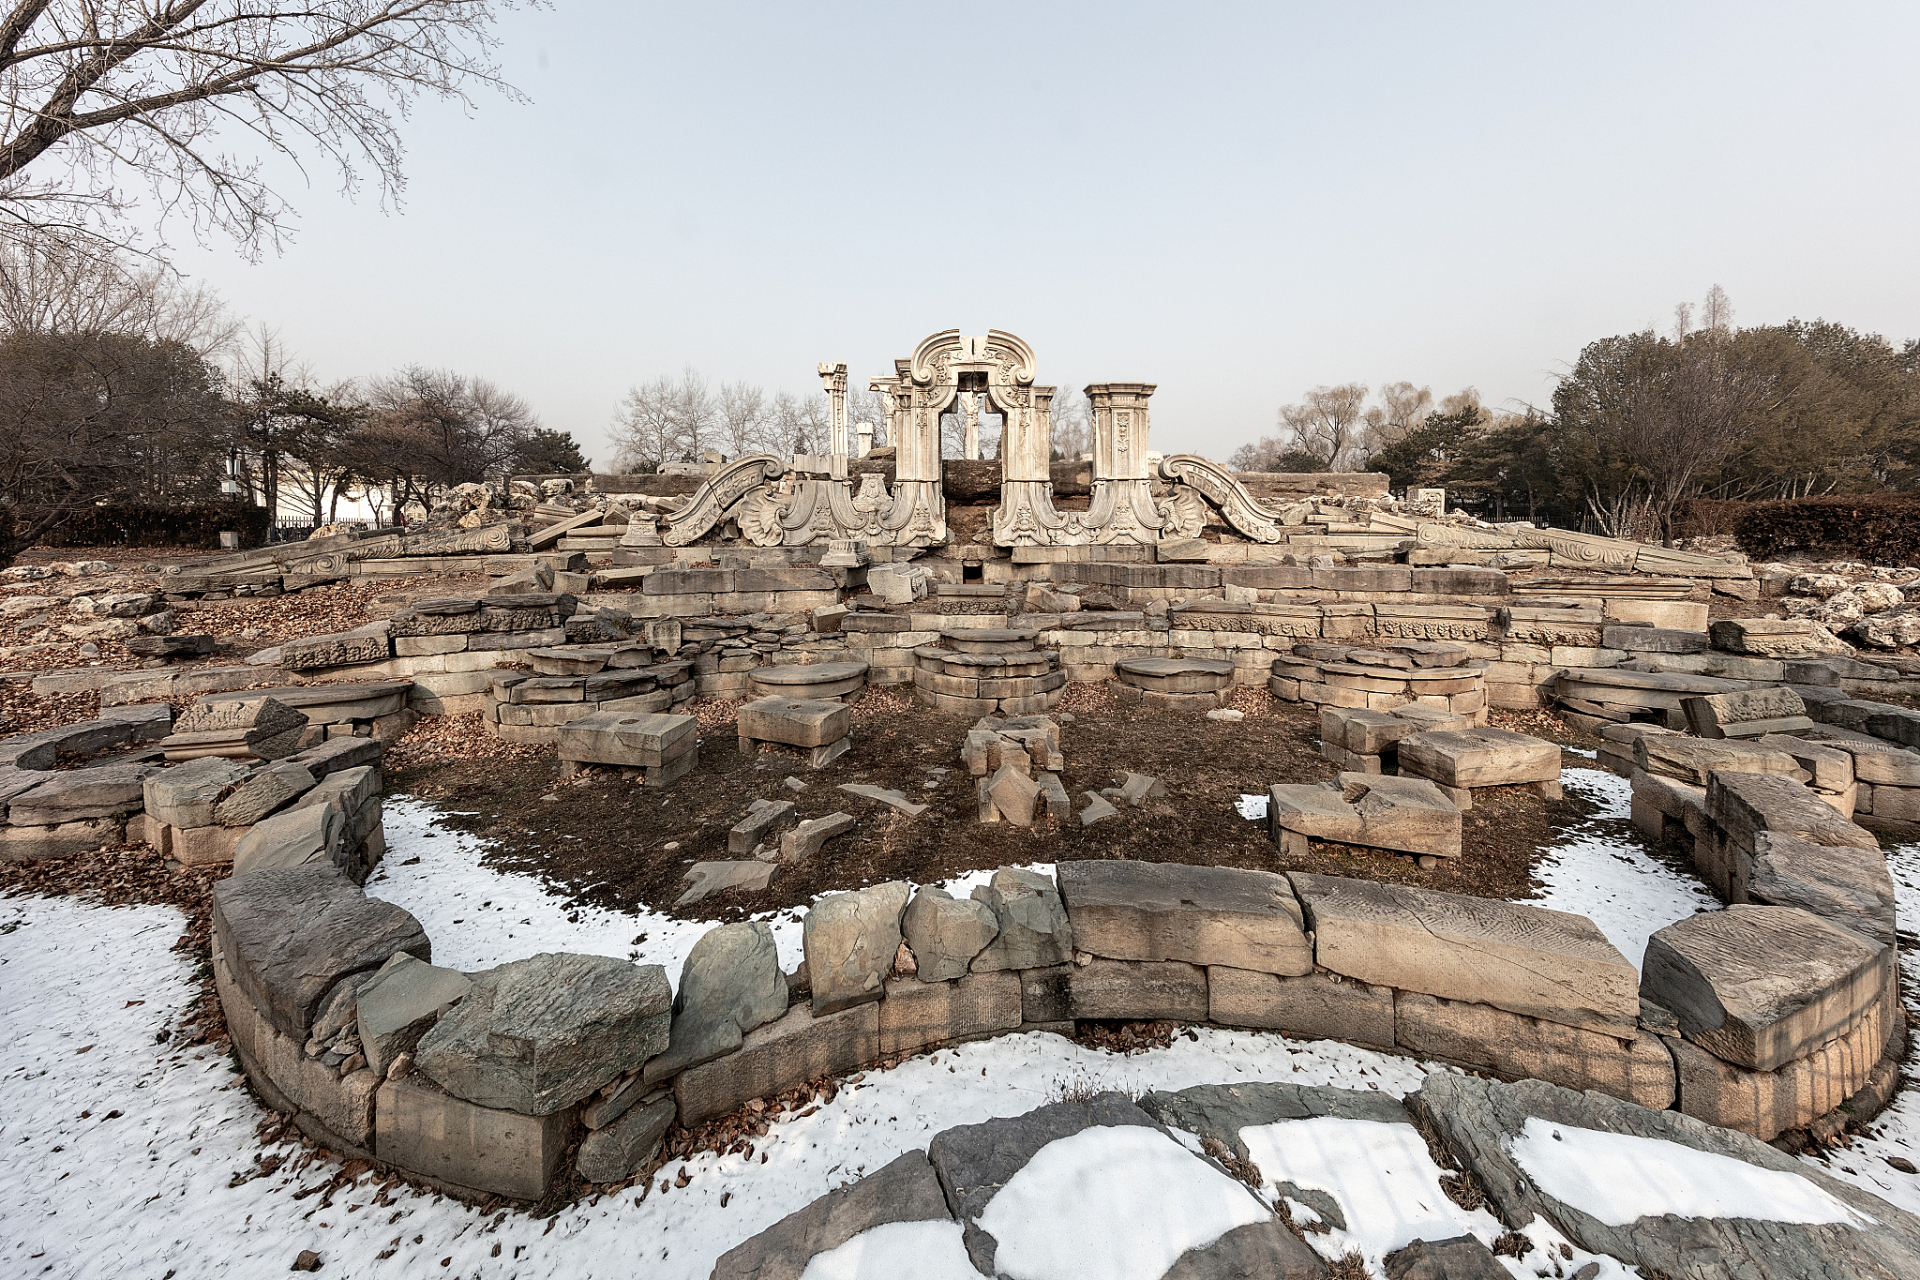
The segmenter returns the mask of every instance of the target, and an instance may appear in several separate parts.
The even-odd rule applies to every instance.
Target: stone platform
[[[749,672],[753,691],[758,695],[813,699],[843,699],[857,693],[865,687],[870,664],[862,661],[777,665],[757,668]]]
[[[1235,666],[1234,662],[1210,659],[1146,657],[1128,659],[1115,663],[1115,677],[1107,686],[1121,703],[1144,704],[1179,710],[1210,710],[1224,706],[1233,689]]]
[[[923,704],[939,710],[979,716],[1017,716],[1043,713],[1054,705],[1067,681],[1059,666],[1059,652],[1037,649],[1037,632],[1030,629],[943,630],[940,644],[915,648],[913,678],[916,696]]]

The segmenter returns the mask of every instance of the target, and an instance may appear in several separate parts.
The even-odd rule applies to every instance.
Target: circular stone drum
[[[866,683],[869,664],[862,661],[777,665],[758,668],[749,672],[754,693],[761,696],[775,695],[798,698],[827,699],[840,698],[859,691]]]
[[[1122,702],[1148,702],[1175,709],[1210,709],[1222,706],[1231,693],[1235,668],[1232,662],[1211,659],[1146,657],[1125,659],[1115,664],[1115,677],[1109,687]]]

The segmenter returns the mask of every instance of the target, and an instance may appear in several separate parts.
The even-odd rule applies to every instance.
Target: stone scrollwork
[[[712,475],[685,506],[663,519],[662,543],[669,546],[687,546],[703,536],[733,514],[736,506],[751,493],[784,474],[788,464],[774,455],[756,454],[739,458]]]
[[[1422,522],[1416,527],[1415,540],[1422,545],[1496,549],[1512,548],[1518,545],[1512,536],[1480,530],[1458,525],[1434,522]]]
[[[1543,549],[1573,564],[1619,572],[1632,572],[1639,549],[1638,544],[1592,535],[1553,529],[1519,530],[1514,544],[1523,548]]]
[[[1185,484],[1173,486],[1168,497],[1159,501],[1156,506],[1161,518],[1161,535],[1166,538],[1197,538],[1206,524],[1207,504],[1197,491]]]
[[[1286,538],[1283,516],[1259,503],[1232,474],[1219,465],[1197,455],[1175,454],[1162,459],[1159,469],[1163,478],[1191,488],[1218,509],[1235,529],[1250,540],[1265,544],[1279,543]]]

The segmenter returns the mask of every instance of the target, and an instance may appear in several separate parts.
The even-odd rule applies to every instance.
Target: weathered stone
[[[1795,780],[1776,776],[1716,771],[1710,777],[1707,789],[1708,814],[1712,822],[1743,849],[1752,851],[1757,834],[1766,831],[1795,836],[1811,843],[1836,847],[1879,848],[1874,836],[1839,815],[1833,808]]]
[[[1206,972],[1201,966],[1175,961],[1125,961],[1096,958],[1074,968],[1069,989],[1071,1014],[1075,1019],[1205,1021],[1209,1013]]]
[[[332,866],[307,866],[266,871],[215,881],[213,919],[216,940],[239,986],[279,1030],[304,1044],[318,1003],[342,978],[376,969],[401,950],[423,961],[431,961],[430,945],[418,921],[399,906],[370,898]]]
[[[1387,1280],[1510,1280],[1511,1274],[1486,1245],[1471,1235],[1462,1235],[1432,1242],[1421,1239],[1384,1256],[1382,1264]]]
[[[1608,625],[1603,626],[1601,644],[1606,648],[1635,652],[1670,654],[1692,654],[1706,652],[1710,646],[1710,633],[1643,626]]]
[[[572,1113],[562,1111],[538,1117],[480,1106],[437,1090],[416,1075],[380,1084],[375,1109],[375,1154],[383,1162],[461,1190],[531,1202],[541,1199],[561,1166],[576,1124]]]
[[[282,759],[306,768],[317,779],[322,779],[333,773],[363,766],[379,764],[385,744],[377,737],[338,737],[300,751]]]
[[[851,1185],[831,1191],[720,1256],[712,1271],[711,1280],[800,1280],[813,1256],[834,1250],[875,1227],[897,1222],[944,1221],[949,1217],[945,1196],[924,1152],[915,1149]]]
[[[1894,885],[1883,855],[1875,850],[1815,845],[1792,836],[1767,832],[1756,835],[1753,868],[1745,889],[1751,903],[1799,908],[1863,935],[1884,946],[1896,941],[1896,902]]]
[[[260,822],[241,836],[234,848],[234,876],[241,876],[260,871],[300,867],[312,864],[340,865],[343,861],[347,815],[336,805],[323,804],[293,809]]]
[[[0,861],[26,861],[68,857],[97,850],[122,841],[123,825],[120,819],[103,817],[43,826],[13,826],[0,828]]]
[[[792,817],[797,809],[792,801],[757,799],[750,804],[747,816],[728,831],[728,852],[737,855],[749,854],[760,845],[769,831]]]
[[[687,753],[697,745],[698,723],[693,715],[639,714],[616,710],[602,710],[560,726],[557,739],[558,756],[563,760],[636,767],[659,767]]]
[[[812,991],[812,1009],[820,1016],[884,997],[884,981],[902,941],[900,924],[912,888],[905,881],[894,881],[849,893],[829,895],[815,902],[803,921],[803,941]]]
[[[902,792],[878,787],[870,784],[851,783],[841,785],[838,790],[885,805],[913,817],[925,812],[929,806],[911,802]]]
[[[1515,732],[1492,728],[1414,734],[1398,741],[1398,756],[1401,773],[1421,776],[1450,787],[1462,789],[1555,781],[1560,778],[1560,750],[1558,745]]]
[[[1767,734],[1751,740],[1753,745],[1765,749],[1783,752],[1792,758],[1798,767],[1809,775],[1808,783],[1816,789],[1832,792],[1844,791],[1854,783],[1853,757],[1848,753],[1833,746],[1823,745],[1785,734]]]
[[[1016,1029],[1023,1021],[1020,979],[1015,973],[1003,971],[963,976],[957,980],[930,982],[913,978],[889,979],[879,1012],[878,1051],[883,1058],[913,1053],[941,1043]]]
[[[1410,887],[1294,872],[1288,875],[1315,935],[1315,958],[1318,966],[1371,983],[1473,1003],[1602,1032],[1635,1025],[1639,1010],[1638,973],[1587,917],[1535,907]]]
[[[378,1079],[369,1069],[354,1069],[342,1074],[341,1067],[307,1055],[302,1042],[277,1030],[238,986],[223,955],[212,958],[213,987],[223,1009],[232,1049],[265,1105],[282,1112],[290,1112],[301,1131],[343,1153],[370,1155],[374,1133],[374,1094]]]
[[[853,829],[857,822],[851,814],[837,812],[820,818],[803,821],[780,837],[780,860],[789,863],[802,862],[815,857],[827,841]]]
[[[1295,841],[1317,840],[1436,856],[1458,856],[1461,848],[1461,817],[1458,808],[1428,780],[1414,777],[1400,778],[1345,772],[1332,784],[1281,784],[1270,788],[1268,816],[1272,838],[1285,851],[1292,851]]]
[[[1210,659],[1145,657],[1126,659],[1115,664],[1116,677],[1123,683],[1154,692],[1183,694],[1214,692],[1231,685],[1235,669],[1233,662]]]
[[[215,738],[242,747],[277,741],[306,727],[310,721],[307,716],[272,697],[260,696],[217,702],[201,700],[175,721],[168,745],[184,738]]]
[[[1581,1249],[1612,1256],[1647,1275],[1788,1277],[1845,1276],[1852,1280],[1892,1280],[1920,1273],[1920,1220],[1841,1180],[1750,1137],[1672,1112],[1646,1109],[1596,1093],[1579,1093],[1534,1080],[1511,1085],[1438,1071],[1424,1081],[1418,1100],[1448,1149],[1476,1175],[1502,1221],[1517,1229],[1542,1216]],[[1786,1176],[1796,1176],[1859,1212],[1858,1220],[1842,1224],[1799,1225],[1740,1218],[1642,1217],[1625,1224],[1607,1222],[1540,1189],[1514,1152],[1531,1119],[1582,1129],[1653,1139],[1719,1155]],[[1624,1162],[1609,1176],[1655,1181],[1662,1167],[1651,1161],[1643,1172]]]
[[[601,1184],[623,1182],[644,1167],[658,1151],[677,1114],[677,1106],[669,1095],[634,1106],[618,1119],[589,1133],[582,1141],[576,1159],[576,1171],[588,1182]]]
[[[743,704],[736,712],[737,733],[741,738],[779,743],[801,748],[815,748],[825,746],[848,736],[852,727],[852,710],[847,704],[836,701],[769,696]]]
[[[1291,1121],[1328,1117],[1413,1126],[1412,1118],[1398,1099],[1386,1093],[1274,1082],[1245,1082],[1232,1084],[1196,1086],[1176,1092],[1154,1091],[1139,1099],[1141,1109],[1164,1125],[1218,1143],[1245,1164],[1253,1164],[1253,1155],[1242,1137],[1242,1130]]]
[[[752,671],[751,680],[755,691],[762,694],[804,699],[835,699],[856,692],[866,685],[869,664],[863,661],[765,666]]]
[[[1809,657],[1832,653],[1851,653],[1850,648],[1817,623],[1804,620],[1780,620],[1754,618],[1713,621],[1709,628],[1714,648],[1734,653],[1777,658]]]
[[[1811,729],[1813,722],[1807,715],[1805,702],[1791,688],[1775,687],[1685,698],[1682,704],[1693,732],[1701,738],[1712,739],[1758,737],[1765,733],[1788,733]]]
[[[1116,779],[1119,794],[1116,798],[1130,807],[1137,808],[1144,806],[1149,800],[1164,799],[1168,793],[1163,781],[1150,775],[1133,772],[1123,772]]]
[[[143,808],[145,781],[161,771],[154,765],[129,763],[114,764],[43,774],[43,781],[14,795],[7,803],[8,821],[15,826],[49,826],[138,812]]]
[[[1668,1107],[1676,1095],[1674,1062],[1661,1041],[1653,1035],[1623,1036],[1620,1030],[1597,1032],[1513,1013],[1482,1004],[1457,1002],[1415,992],[1395,992],[1395,1037],[1400,1047],[1419,1056],[1449,1060],[1510,1079],[1534,1078],[1576,1089],[1594,1089],[1656,1109]]]
[[[1082,797],[1088,801],[1088,805],[1077,814],[1081,826],[1089,826],[1104,819],[1117,816],[1119,811],[1113,804],[1104,797],[1094,792],[1085,792]]]
[[[1655,932],[1648,940],[1642,987],[1643,995],[1676,1014],[1683,1036],[1724,1060],[1756,1071],[1769,1071],[1844,1033],[1868,1006],[1878,1003],[1891,979],[1888,949],[1807,911],[1784,907],[1737,905],[1723,911],[1698,913]]]
[[[1898,1063],[1905,1044],[1904,1020],[1892,999],[1869,1008],[1849,1032],[1770,1072],[1753,1071],[1728,1062],[1678,1036],[1668,1040],[1679,1072],[1679,1110],[1707,1123],[1741,1131],[1768,1142],[1787,1130],[1806,1128],[1839,1110],[1870,1084],[1877,1070]]]
[[[1085,860],[1059,863],[1057,875],[1061,895],[1073,923],[1076,948],[1109,959],[1143,961],[1173,960],[1290,975],[1306,974],[1312,967],[1312,950],[1302,930],[1300,908],[1285,877],[1260,871],[1113,860]]]
[[[914,955],[919,979],[925,983],[945,982],[968,974],[971,962],[998,934],[998,924],[993,909],[974,899],[955,899],[938,885],[922,885],[916,892],[902,919],[904,940]]]
[[[1705,786],[1711,773],[1717,771],[1795,776],[1800,768],[1789,754],[1753,743],[1722,740],[1718,741],[1675,735],[1645,735],[1636,739],[1632,745],[1635,765],[1649,773],[1676,779],[1697,786]]]
[[[289,670],[300,670],[383,661],[391,656],[390,624],[383,620],[340,633],[291,639],[280,643],[280,664]]]
[[[459,971],[426,964],[402,952],[389,960],[372,978],[359,985],[355,998],[359,1038],[369,1066],[382,1079],[398,1054],[414,1052],[420,1037],[447,1008],[469,994],[473,982]]]
[[[674,1034],[677,1039],[682,1027],[725,1020],[745,1034],[785,1013],[790,999],[770,928],[764,921],[722,924],[699,937],[683,963],[679,987],[673,1000]]]
[[[675,902],[676,908],[688,906],[716,893],[733,889],[755,892],[767,887],[778,868],[774,864],[761,860],[739,861],[701,861],[690,866],[683,875],[683,881],[688,887]]]
[[[1394,991],[1319,970],[1293,977],[1217,966],[1208,967],[1209,1020],[1221,1025],[1282,1030],[1300,1036],[1346,1040],[1373,1047],[1391,1049],[1394,1044]]]
[[[218,804],[214,816],[219,825],[231,827],[250,826],[262,820],[314,787],[317,779],[303,766],[283,759],[255,770]]]
[[[1022,828],[1032,825],[1039,796],[1039,787],[1029,774],[1009,760],[991,777],[981,781],[979,788],[982,820],[1004,820]]]
[[[738,1051],[678,1074],[673,1085],[682,1125],[692,1127],[708,1119],[733,1112],[753,1099],[770,1097],[816,1077],[840,1073],[877,1060],[878,1004],[870,1002],[817,1018],[805,1001],[791,1007],[785,1016],[748,1034]]]
[[[422,1038],[416,1057],[418,1068],[448,1092],[476,1104],[534,1115],[548,1115],[565,1109],[667,1047],[671,995],[663,969],[604,957],[544,953],[474,974],[473,990]]]
[[[1004,969],[1036,969],[1063,963],[1071,959],[1073,947],[1072,928],[1054,881],[1043,874],[1014,868],[996,870],[987,885],[975,888],[970,895],[993,911],[999,931],[994,940],[974,958],[970,967],[972,972],[987,972]]]

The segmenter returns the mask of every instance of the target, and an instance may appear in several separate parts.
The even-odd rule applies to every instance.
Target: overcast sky
[[[400,211],[343,199],[324,168],[283,184],[301,213],[297,241],[253,266],[219,242],[176,259],[252,319],[275,325],[322,382],[416,363],[482,374],[527,398],[548,426],[571,431],[600,465],[611,459],[605,428],[628,385],[691,364],[710,376],[810,392],[817,360],[846,360],[858,387],[933,331],[1007,329],[1034,345],[1043,382],[1154,381],[1153,446],[1217,456],[1273,428],[1276,407],[1321,382],[1413,380],[1443,395],[1471,383],[1490,404],[1547,403],[1555,377],[1590,339],[1670,321],[1673,304],[1723,285],[1742,325],[1821,316],[1901,340],[1920,335],[1918,5],[1890,4],[1302,5],[560,3],[552,10],[510,14],[501,28],[507,77],[533,100],[424,107],[405,128],[409,185]]]

